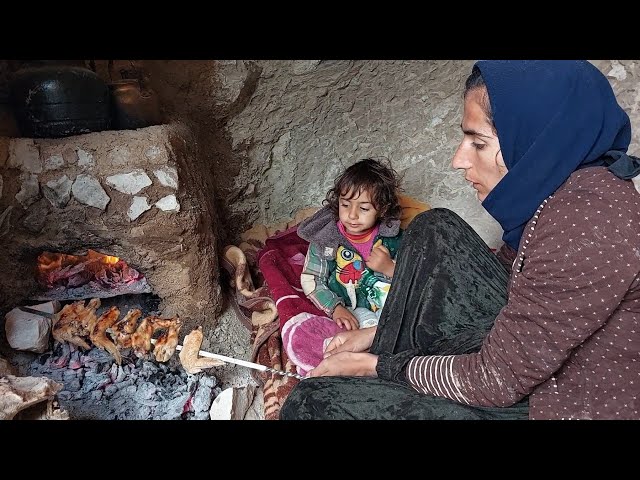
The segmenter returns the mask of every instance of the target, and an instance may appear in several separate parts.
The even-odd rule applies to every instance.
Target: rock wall
[[[461,137],[459,125],[462,113],[461,95],[464,82],[474,62],[465,60],[385,61],[244,60],[239,61],[146,61],[144,65],[161,96],[167,114],[190,122],[197,134],[203,163],[215,172],[218,212],[225,229],[220,235],[232,239],[254,223],[270,223],[290,216],[300,208],[319,205],[335,176],[346,166],[366,156],[387,156],[404,176],[405,192],[436,207],[443,206],[453,209],[472,225],[491,247],[500,245],[501,230],[476,199],[474,190],[464,182],[462,174],[451,169],[450,161]],[[593,62],[610,80],[622,106],[628,110],[634,126],[638,125],[640,104],[639,73],[640,61],[599,60]],[[630,152],[637,152],[638,138],[635,134]]]
[[[387,156],[404,176],[405,193],[436,206],[445,206],[454,210],[470,223],[492,247],[500,244],[501,229],[478,203],[473,189],[464,182],[461,173],[450,169],[450,160],[461,137],[459,126],[462,112],[461,94],[464,81],[474,62],[470,60],[371,61],[267,60],[137,60],[115,62],[114,71],[141,69],[159,96],[168,120],[178,120],[188,124],[197,142],[198,161],[215,186],[215,208],[211,215],[219,218],[221,243],[236,241],[240,233],[256,223],[269,223],[286,218],[302,207],[319,205],[336,174],[355,160],[369,156]],[[594,64],[609,78],[621,104],[629,113],[634,127],[638,125],[640,115],[639,60],[593,60]],[[0,61],[0,111],[4,100],[6,68]],[[637,154],[639,138],[635,135],[629,152]],[[97,62],[98,72],[106,75],[106,62]]]
[[[234,149],[246,149],[247,161],[241,170],[246,176],[234,179],[238,188],[243,192],[234,207],[257,216],[260,221],[269,222],[290,214],[299,208],[319,203],[335,175],[345,166],[367,156],[387,156],[405,177],[404,185],[407,193],[436,206],[450,207],[468,221],[491,246],[500,245],[501,229],[476,201],[475,191],[463,181],[462,174],[450,168],[450,161],[461,137],[459,126],[462,113],[461,91],[473,61],[414,61],[263,62],[260,82],[247,107],[227,124]],[[634,125],[638,124],[639,96],[637,62],[599,61],[594,62],[610,79],[623,107],[627,109]],[[629,151],[637,152],[637,135]]]

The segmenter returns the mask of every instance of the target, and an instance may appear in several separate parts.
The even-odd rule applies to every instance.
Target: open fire
[[[57,399],[63,409],[73,419],[125,420],[150,419],[168,420],[179,419],[190,420],[209,419],[209,411],[212,401],[221,391],[216,378],[203,372],[188,376],[176,358],[166,363],[158,363],[150,359],[137,358],[133,355],[127,355],[122,365],[117,365],[108,353],[96,348],[84,352],[71,343],[56,343],[54,349],[41,355],[30,364],[28,374],[35,376],[45,376],[61,384]]]
[[[151,289],[144,276],[137,270],[131,267],[124,261],[117,257],[103,254],[89,249],[86,255],[72,255],[61,253],[44,252],[38,256],[37,273],[38,282],[45,292],[37,296],[36,300],[65,300],[91,298],[105,298],[125,294],[150,293]]]
[[[196,419],[209,418],[209,408],[218,391],[216,378],[201,371],[219,365],[222,361],[199,356],[203,338],[201,327],[186,335],[179,357],[175,356],[179,333],[183,323],[178,316],[161,316],[157,310],[157,303],[148,296],[137,293],[151,293],[151,289],[143,274],[116,256],[108,255],[89,249],[85,256],[44,251],[37,257],[36,280],[44,292],[40,298],[50,300],[42,310],[16,308],[9,313],[5,325],[10,346],[42,353],[28,368],[29,374],[55,380],[58,404],[75,418],[128,419]]]
[[[179,317],[165,318],[158,316],[156,300],[146,296],[127,295],[103,299],[95,298],[67,303],[59,312],[53,302],[38,306],[43,313],[42,322],[50,322],[53,345],[49,341],[49,332],[46,328],[47,344],[41,349],[32,351],[44,352],[28,366],[29,378],[52,379],[55,383],[49,397],[57,392],[57,404],[68,418],[123,419],[208,419],[212,401],[220,391],[215,377],[202,371],[223,363],[219,360],[199,356],[203,338],[202,329],[198,328],[185,336],[180,355],[175,355],[181,324]],[[30,319],[38,316],[36,308],[25,312],[16,307],[9,315],[7,335],[10,345],[34,336],[25,333]],[[16,413],[4,411],[0,404],[0,418]],[[25,408],[30,406],[24,402],[16,408]],[[120,319],[120,310],[128,312]],[[146,316],[142,311],[151,311]]]
[[[186,411],[195,397],[191,397],[190,375],[200,375],[181,362],[178,352],[171,355],[176,329],[166,323],[180,316],[181,337],[200,326],[210,331],[223,305],[218,275],[215,205],[212,200],[213,173],[198,161],[195,137],[182,123],[131,130],[97,132],[58,139],[0,138],[0,185],[4,179],[4,192],[0,197],[0,217],[3,251],[0,257],[0,310],[5,314],[4,337],[0,339],[0,351],[22,376],[30,353],[41,354],[37,374],[47,377],[54,372],[64,385],[58,395],[62,403],[74,402],[90,411],[120,402],[120,396],[130,399],[134,385],[142,402],[161,402],[149,412],[111,413],[103,411],[99,418],[166,418],[166,412]],[[189,385],[189,401],[175,400],[175,409],[160,407],[164,400],[146,396],[154,388],[163,398],[176,393],[169,384],[176,383],[175,368]],[[91,315],[83,315],[79,305],[100,299],[100,304]],[[28,309],[46,303],[57,306],[46,310],[47,316],[30,313]],[[67,367],[60,367],[58,359],[68,357],[60,345],[74,349]],[[196,350],[192,353],[196,366],[203,362]],[[85,358],[100,353],[97,365]],[[201,399],[203,406],[210,398],[204,388]],[[109,381],[102,377],[109,370]],[[97,403],[87,402],[90,395]]]

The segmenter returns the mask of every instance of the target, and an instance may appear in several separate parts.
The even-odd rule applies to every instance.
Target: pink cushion
[[[292,318],[283,326],[282,333],[283,344],[289,357],[296,366],[299,374],[304,375],[310,370],[316,367],[323,360],[324,346],[325,339],[332,337],[344,329],[336,324],[334,321],[326,317],[302,313]]]

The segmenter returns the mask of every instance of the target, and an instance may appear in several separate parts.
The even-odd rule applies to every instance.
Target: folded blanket
[[[305,296],[300,286],[300,276],[309,244],[297,235],[296,228],[292,227],[266,239],[261,249],[250,248],[260,243],[247,239],[240,247],[245,246],[245,250],[234,246],[225,247],[222,265],[229,272],[235,292],[232,303],[242,322],[252,330],[252,361],[280,370],[297,373],[296,366],[290,359],[282,343],[280,328],[290,318],[303,312],[317,316],[324,315]],[[263,385],[263,389],[266,419],[277,419],[282,404],[295,384],[300,381],[292,377],[283,377],[265,372],[252,371],[254,378]],[[264,280],[264,284],[257,286],[256,278]]]
[[[295,365],[299,374],[304,375],[319,364],[323,357],[324,341],[343,329],[316,307],[305,295],[300,284],[300,278],[309,243],[297,236],[297,227],[295,226],[266,240],[264,249],[260,251],[258,258],[259,267],[268,285],[278,313],[283,348],[288,356]]]
[[[297,235],[297,225],[285,231],[268,238],[263,249],[258,253],[258,265],[277,307],[280,329],[292,317],[302,312],[322,316],[323,312],[313,305],[303,292],[300,282],[300,278],[309,244]]]

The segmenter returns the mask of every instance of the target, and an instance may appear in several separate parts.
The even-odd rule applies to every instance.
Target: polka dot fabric
[[[407,379],[417,390],[472,405],[493,406],[509,406],[530,393],[530,419],[640,419],[640,242],[640,196],[631,182],[619,179],[601,166],[576,171],[555,194],[546,199],[526,226],[511,274],[508,303],[499,314],[479,353],[455,356],[428,356],[413,358],[406,369]]]

